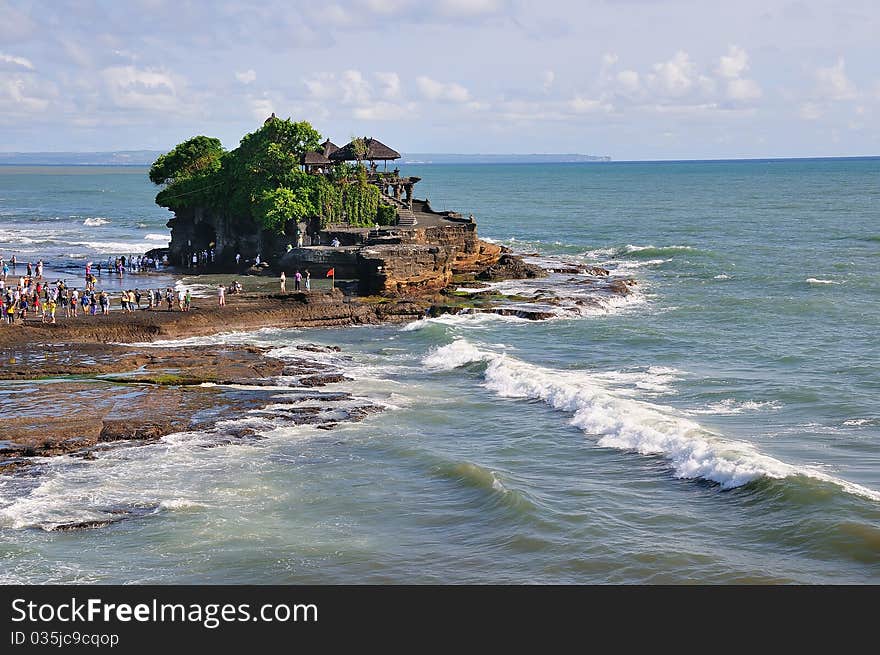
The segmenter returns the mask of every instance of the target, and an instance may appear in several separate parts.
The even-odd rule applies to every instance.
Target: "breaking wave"
[[[611,390],[598,374],[548,369],[478,347],[462,338],[429,353],[422,361],[429,370],[450,370],[473,363],[485,364],[484,377],[486,387],[503,397],[539,400],[572,416],[570,423],[588,434],[598,436],[598,446],[637,452],[644,455],[661,456],[668,460],[677,478],[704,479],[717,483],[724,489],[739,487],[759,478],[778,479],[801,476],[832,484],[849,493],[880,502],[880,492],[832,476],[810,467],[791,465],[762,453],[752,444],[727,439],[680,415],[672,408],[626,397]]]
[[[837,285],[842,283],[840,282],[830,280],[818,278],[812,278],[812,277],[805,280],[808,284],[827,285]]]
[[[109,219],[102,217],[89,217],[83,221],[82,225],[87,226],[93,227],[105,225],[111,222]]]

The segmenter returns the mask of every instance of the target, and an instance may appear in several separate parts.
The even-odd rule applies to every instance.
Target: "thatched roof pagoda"
[[[339,150],[339,147],[334,144],[328,139],[321,144],[322,152],[324,157],[328,158],[335,152]]]
[[[371,161],[380,160],[395,160],[400,158],[401,154],[375,139],[371,138],[362,139],[365,149],[363,156],[359,157],[356,153],[355,141],[353,141],[329,155],[330,159],[336,161],[349,161],[366,160]]]
[[[331,164],[331,160],[326,157],[322,152],[316,152],[307,152],[303,157],[301,163],[307,166],[323,166]]]

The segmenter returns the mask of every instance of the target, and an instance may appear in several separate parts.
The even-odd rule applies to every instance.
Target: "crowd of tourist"
[[[191,290],[168,287],[143,290],[139,288],[118,290],[112,293],[97,288],[102,267],[102,262],[86,264],[83,288],[77,288],[58,278],[53,282],[45,278],[42,261],[21,263],[13,256],[7,261],[0,255],[0,322],[10,325],[32,319],[54,324],[60,316],[67,317],[108,315],[112,304],[117,302],[122,312],[129,313],[142,309],[172,311],[176,308],[180,311],[188,311],[193,307]],[[142,272],[157,270],[168,262],[153,257],[109,257],[105,270],[122,276],[125,272]],[[19,266],[24,268],[19,276]]]

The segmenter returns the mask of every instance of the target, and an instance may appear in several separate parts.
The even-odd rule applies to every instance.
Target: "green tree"
[[[220,170],[224,150],[219,139],[203,136],[197,136],[179,144],[169,152],[159,156],[152,166],[149,172],[149,178],[155,185],[172,184],[178,181],[195,177],[202,177],[210,175]]]

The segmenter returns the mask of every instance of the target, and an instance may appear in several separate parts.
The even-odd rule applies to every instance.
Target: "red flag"
[[[335,268],[332,268],[327,272],[326,277],[335,277]]]

